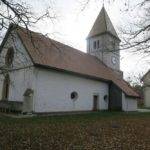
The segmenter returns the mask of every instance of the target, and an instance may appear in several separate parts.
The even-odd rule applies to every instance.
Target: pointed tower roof
[[[98,35],[103,33],[108,32],[120,40],[112,23],[104,7],[105,6],[103,6],[93,26],[88,36],[88,38]]]

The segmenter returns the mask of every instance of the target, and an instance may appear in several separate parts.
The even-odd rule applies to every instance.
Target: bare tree
[[[125,79],[136,92],[139,93],[140,97],[141,97],[138,102],[139,106],[142,106],[143,104],[143,99],[144,95],[143,90],[143,83],[142,85],[141,80],[142,78],[144,73],[140,73],[135,75],[133,71],[132,73],[128,74],[128,75]]]
[[[129,23],[130,27],[125,29],[123,29],[121,30],[123,37],[122,41],[123,43],[121,48],[124,49],[133,49],[134,52],[138,52],[141,54],[146,54],[143,56],[149,56],[150,54],[150,19],[150,0],[141,0],[138,2],[137,0],[137,3],[131,5],[132,1],[130,0],[128,1],[128,5],[126,5],[126,13],[130,13],[132,16],[132,13],[136,12],[137,17],[135,19],[133,18],[132,22]]]
[[[125,79],[127,81],[128,81],[129,84],[134,87],[137,85],[143,86],[142,85],[141,80],[144,74],[143,72],[141,73],[136,74],[133,72],[129,74],[128,75]]]
[[[45,10],[44,14],[42,14],[39,16],[38,16],[32,11],[32,7],[26,3],[25,2],[24,0],[19,1],[13,0],[0,0],[0,8],[1,6],[0,13],[0,30],[2,34],[2,30],[7,29],[10,23],[14,23],[14,24],[23,26],[28,29],[28,27],[33,25],[42,19],[46,18],[50,18],[51,19],[55,18],[55,15],[50,14],[49,10],[50,6],[48,6]]]
[[[14,30],[19,26],[25,27],[32,41],[32,35],[29,29],[29,28],[33,26],[38,22],[45,19],[50,19],[52,22],[54,18],[55,19],[56,19],[56,15],[49,10],[53,7],[48,5],[46,9],[45,7],[45,12],[42,13],[44,14],[37,15],[33,10],[32,12],[32,7],[23,0],[18,1],[14,0],[0,0],[0,42],[4,37],[4,32],[5,34],[8,28],[9,28],[10,24],[12,24],[14,25],[12,29],[13,30]],[[15,57],[19,58],[14,61],[16,61],[15,64],[19,66],[19,65],[24,63],[24,67],[28,66],[27,65],[25,62],[29,61],[24,54],[19,50],[15,44],[16,36],[10,32],[11,39],[13,42],[14,47],[15,45],[15,49],[14,53],[18,56]],[[15,66],[11,67],[6,64],[6,61],[10,62],[9,58],[7,58],[3,55],[1,53],[0,58],[0,74],[6,74],[10,71],[12,71],[17,68],[13,67]],[[21,57],[17,55],[21,55],[26,61],[23,62],[19,57]],[[11,53],[13,52],[9,52],[9,55],[15,55]],[[6,50],[6,48],[8,49],[10,47],[4,47]],[[0,53],[2,48],[3,47],[0,47]],[[10,50],[12,50],[11,47]],[[34,41],[33,44],[34,46]]]
[[[136,18],[132,18],[132,21],[130,22],[127,20],[129,24],[129,27],[127,28],[120,28],[122,39],[121,37],[122,42],[119,49],[115,51],[126,50],[132,50],[135,52],[139,52],[146,55],[143,56],[149,56],[150,54],[150,13],[150,0],[139,0],[135,1],[131,0],[121,0],[121,1],[124,6],[122,11],[123,11],[126,13],[131,15],[132,16],[135,11],[137,16]],[[116,0],[80,0],[81,6],[81,11],[82,11],[87,8],[88,5],[90,5],[90,2],[94,2],[92,3],[99,1],[99,4],[101,1],[101,4],[107,3],[112,4],[112,3],[118,1]]]

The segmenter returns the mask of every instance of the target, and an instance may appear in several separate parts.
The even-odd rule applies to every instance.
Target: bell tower
[[[92,28],[87,38],[87,53],[88,53],[95,56],[99,59],[107,66],[113,69],[113,70],[120,71],[120,51],[118,51],[120,43],[120,40],[110,19],[104,7],[105,6],[103,6]]]

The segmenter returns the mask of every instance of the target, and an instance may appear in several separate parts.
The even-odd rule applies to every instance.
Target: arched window
[[[5,63],[8,67],[9,66],[12,64],[14,56],[14,51],[13,47],[10,47],[7,52],[5,59]]]
[[[4,100],[8,100],[9,93],[10,79],[9,75],[7,74],[4,79],[3,85],[3,89],[2,98]]]
[[[72,100],[77,100],[78,98],[78,93],[74,91],[75,92],[72,92],[70,96]]]

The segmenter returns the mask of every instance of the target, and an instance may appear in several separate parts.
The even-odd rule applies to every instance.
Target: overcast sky
[[[102,7],[102,1],[104,0],[91,0],[91,1],[88,6],[83,10],[85,11],[81,11],[83,5],[79,2],[83,2],[87,0],[51,0],[53,1],[47,0],[35,0],[31,1],[29,0],[25,0],[34,7],[34,11],[37,13],[42,13],[49,4],[53,9],[51,9],[53,14],[54,12],[57,16],[57,18],[52,24],[51,20],[44,21],[37,24],[35,26],[34,30],[45,34],[50,32],[49,36],[59,41],[72,46],[82,51],[86,52],[86,38],[94,22]],[[133,19],[134,18],[138,17],[138,12],[127,13],[124,11],[126,8],[123,2],[125,0],[116,0],[112,3],[113,0],[109,2],[105,2],[105,7],[112,22],[120,37],[121,37],[121,35],[119,31],[119,27],[126,28],[130,21],[131,23]],[[123,70],[126,77],[129,73],[131,75],[136,74],[140,72],[144,72],[144,73],[150,68],[150,64],[149,64],[144,60],[146,59],[141,59],[141,56],[134,54],[131,53],[126,50],[121,52],[121,70]],[[141,0],[133,0],[133,4]],[[150,61],[150,58],[145,58],[149,59]]]

